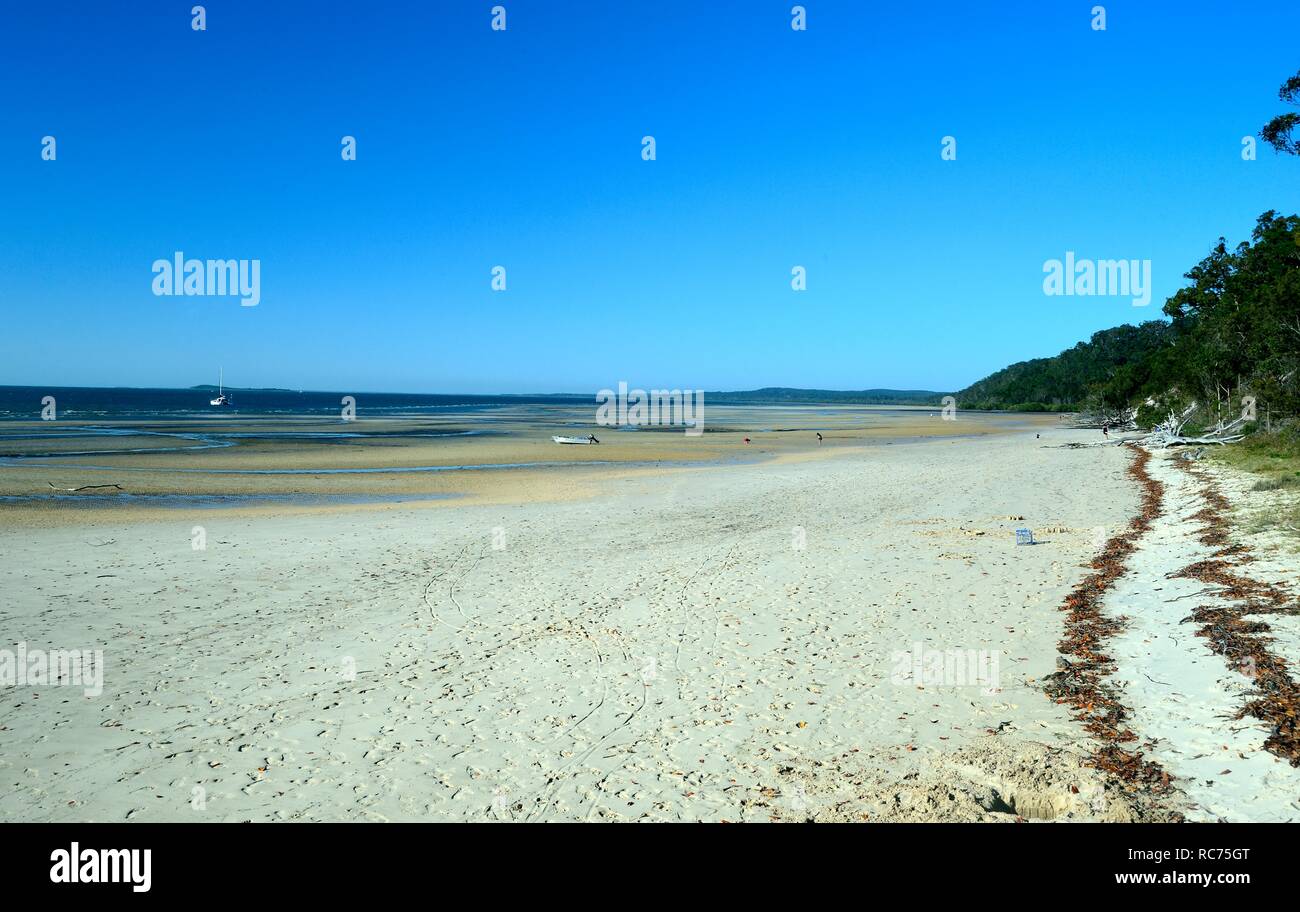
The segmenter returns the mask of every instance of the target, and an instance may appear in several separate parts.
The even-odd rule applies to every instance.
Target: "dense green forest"
[[[1118,372],[1141,370],[1163,346],[1168,345],[1172,334],[1169,323],[1162,321],[1151,321],[1137,326],[1125,325],[1097,332],[1088,342],[1082,342],[1054,357],[1034,359],[1013,364],[954,394],[961,409],[1002,409],[1024,411],[1075,411],[1081,409],[1096,390],[1110,384]]]
[[[1300,414],[1300,216],[1281,217],[1271,210],[1260,216],[1250,239],[1231,249],[1222,237],[1208,256],[1185,274],[1189,282],[1169,299],[1162,310],[1168,319],[1106,330],[1056,356],[1012,364],[955,394],[960,408],[1066,411],[1085,410],[1111,415],[1137,408],[1138,423],[1148,425],[1170,413],[1197,405],[1203,424],[1240,411],[1245,397],[1253,397],[1261,424],[1286,423]]]

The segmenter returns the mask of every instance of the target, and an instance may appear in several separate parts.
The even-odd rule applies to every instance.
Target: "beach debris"
[[[1300,615],[1300,600],[1283,587],[1244,577],[1236,571],[1254,559],[1246,546],[1230,543],[1225,515],[1231,506],[1201,466],[1179,460],[1175,464],[1201,483],[1200,495],[1206,506],[1190,518],[1202,522],[1199,539],[1203,544],[1218,548],[1208,560],[1194,562],[1176,575],[1210,584],[1222,603],[1199,605],[1186,620],[1200,625],[1196,635],[1207,639],[1210,650],[1227,659],[1230,666],[1254,682],[1256,696],[1239,711],[1237,718],[1251,716],[1272,728],[1263,748],[1295,766],[1300,766],[1300,684],[1292,677],[1287,662],[1268,649],[1270,626],[1258,617],[1271,614]]]
[[[1036,544],[1034,539],[1032,530],[1025,528],[1019,528],[1015,530],[1015,541],[1016,545],[1029,545]]]
[[[1043,690],[1053,701],[1070,707],[1074,718],[1101,743],[1092,753],[1089,764],[1117,780],[1129,792],[1145,788],[1158,795],[1168,792],[1172,778],[1156,762],[1146,759],[1142,752],[1125,746],[1137,741],[1137,735],[1126,726],[1130,711],[1120,702],[1118,690],[1107,681],[1116,664],[1103,650],[1104,642],[1124,628],[1124,619],[1103,613],[1101,605],[1104,594],[1127,572],[1126,562],[1135,549],[1137,541],[1152,528],[1154,520],[1163,513],[1164,487],[1147,472],[1151,452],[1136,447],[1128,473],[1142,488],[1141,508],[1125,530],[1111,537],[1089,566],[1093,571],[1067,597],[1061,610],[1068,612],[1064,637],[1058,645],[1057,671],[1044,677]]]
[[[1243,411],[1242,416],[1225,424],[1221,418],[1213,429],[1197,437],[1183,437],[1183,430],[1198,412],[1198,403],[1192,403],[1180,413],[1170,411],[1165,421],[1158,424],[1140,441],[1143,445],[1168,449],[1175,446],[1198,445],[1224,445],[1242,440],[1245,435],[1241,428],[1256,420],[1253,411]]]
[[[47,485],[53,490],[74,493],[90,490],[99,489],[113,488],[119,491],[124,491],[124,488],[119,484],[114,483],[108,484],[82,485],[84,486],[70,488],[64,487],[57,487],[52,483],[47,481]]]

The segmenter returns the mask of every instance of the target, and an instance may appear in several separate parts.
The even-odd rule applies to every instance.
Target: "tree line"
[[[1263,425],[1287,424],[1300,414],[1300,217],[1266,212],[1259,217],[1249,240],[1231,249],[1222,237],[1207,257],[1186,273],[1188,283],[1169,298],[1162,311],[1168,319],[1106,329],[1059,355],[1014,364],[956,393],[959,408],[1090,412],[1133,417],[1145,427],[1196,405],[1202,427],[1252,407]]]
[[[1282,216],[1271,210],[1260,216],[1249,240],[1230,249],[1222,236],[1209,255],[1184,275],[1188,282],[1162,308],[1167,319],[1105,330],[1055,357],[1018,362],[954,394],[960,408],[1054,411],[1083,411],[1133,418],[1144,427],[1195,407],[1197,422],[1204,427],[1249,409],[1266,428],[1291,424],[1300,414],[1300,216]],[[1300,113],[1285,112],[1272,118],[1258,134],[1279,154],[1300,155]],[[1300,106],[1300,72],[1283,82],[1277,97],[1289,105]]]

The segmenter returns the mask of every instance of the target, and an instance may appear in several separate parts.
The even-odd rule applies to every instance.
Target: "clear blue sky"
[[[1300,162],[1261,148],[1255,162],[1241,160],[1241,140],[1282,110],[1277,87],[1300,67],[1300,4],[1293,2],[1107,2],[1107,32],[1090,30],[1090,2],[914,3],[807,0],[808,31],[790,30],[790,1],[506,0],[508,31],[490,30],[490,2],[207,2],[207,31],[190,30],[190,2],[40,2],[4,3],[0,21],[0,384],[182,386],[213,381],[220,363],[231,385],[425,392],[588,391],[619,382],[726,390],[765,386],[956,389],[1017,359],[1053,354],[1102,328],[1157,316],[1162,302],[1221,233],[1241,241],[1264,209],[1300,211]],[[1042,263],[1070,249],[1081,257],[1152,259],[1156,295],[1144,311],[1123,298],[1044,297]],[[151,263],[178,250],[200,258],[260,258],[262,304],[242,309],[234,298],[153,296]],[[791,266],[808,268],[808,292],[790,291]],[[340,160],[343,135],[358,137],[358,161]],[[958,161],[940,160],[942,136],[958,138]],[[490,269],[507,267],[508,291],[490,290]],[[40,139],[57,137],[58,161],[41,161]],[[658,161],[640,159],[644,134],[656,136]]]

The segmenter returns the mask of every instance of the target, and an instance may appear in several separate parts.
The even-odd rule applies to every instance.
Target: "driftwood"
[[[126,490],[121,485],[116,483],[110,484],[86,485],[73,488],[64,488],[58,487],[47,481],[47,485],[54,490],[75,493],[96,489],[114,488],[120,491]]]
[[[1167,419],[1140,436],[1089,443],[1066,443],[1063,448],[1076,448],[1136,444],[1150,448],[1165,449],[1184,446],[1222,446],[1242,440],[1246,435],[1240,431],[1243,426],[1256,420],[1254,415],[1245,412],[1235,420],[1225,423],[1221,419],[1213,429],[1197,436],[1184,436],[1184,429],[1198,411],[1198,404],[1193,402],[1180,412],[1170,411]],[[1109,427],[1112,432],[1136,431],[1136,409],[1115,413],[1086,414],[1075,416],[1073,427],[1081,429]],[[1153,404],[1149,399],[1147,405]]]
[[[1168,449],[1177,446],[1192,446],[1223,445],[1243,439],[1245,435],[1231,433],[1240,422],[1235,422],[1200,436],[1190,437],[1182,435],[1182,428],[1184,421],[1175,426],[1162,425],[1155,428],[1143,441],[1146,445]]]
[[[1237,419],[1226,424],[1220,421],[1214,430],[1195,437],[1183,436],[1183,430],[1196,411],[1197,405],[1193,402],[1180,415],[1171,411],[1166,421],[1154,427],[1151,432],[1140,441],[1143,445],[1165,449],[1177,446],[1191,446],[1224,445],[1241,440],[1246,434],[1236,433],[1241,426],[1256,419],[1244,413]]]
[[[1242,440],[1245,435],[1235,435],[1227,437],[1199,437],[1191,438],[1172,436],[1167,436],[1154,442],[1160,446],[1166,448],[1188,445],[1224,445]]]
[[[1093,429],[1100,430],[1104,428],[1117,432],[1137,430],[1136,419],[1138,410],[1134,408],[1110,409],[1104,407],[1098,410],[1080,412],[1070,416],[1062,415],[1062,424],[1069,417],[1071,427],[1078,429]]]
[[[1070,442],[1056,445],[1044,444],[1042,448],[1053,448],[1076,449],[1117,446],[1121,446],[1134,442],[1134,438],[1115,438],[1085,443],[1083,442]]]

